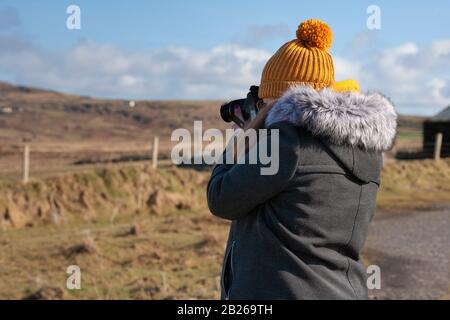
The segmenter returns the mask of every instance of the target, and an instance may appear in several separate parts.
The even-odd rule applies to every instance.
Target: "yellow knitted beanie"
[[[319,90],[328,87],[334,88],[338,91],[356,91],[360,89],[355,81],[351,80],[339,85],[335,84],[333,59],[328,51],[332,44],[333,36],[330,27],[322,21],[314,19],[310,19],[300,24],[296,32],[297,38],[283,45],[269,60],[266,64],[263,70],[259,91],[260,98],[279,98],[291,85],[307,85]],[[348,87],[346,84],[352,84]]]

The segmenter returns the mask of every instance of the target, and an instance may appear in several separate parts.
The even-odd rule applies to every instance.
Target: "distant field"
[[[396,150],[415,149],[422,149],[422,125],[425,118],[419,117],[403,116],[399,116],[398,126],[399,124],[395,148]]]
[[[220,101],[137,101],[134,108],[128,108],[128,100],[102,100],[63,94],[35,89],[19,87],[0,83],[0,108],[12,105],[13,113],[0,113],[0,179],[9,179],[20,178],[23,147],[26,144],[30,146],[31,154],[31,173],[40,176],[68,170],[77,170],[83,167],[75,163],[99,163],[125,158],[145,158],[151,156],[151,144],[155,136],[160,136],[160,153],[162,158],[167,157],[173,144],[170,140],[171,132],[178,127],[193,130],[194,120],[202,120],[204,128],[214,128],[224,129],[228,126],[219,117]]]
[[[222,121],[219,115],[219,107],[222,101],[137,101],[134,108],[128,108],[128,101],[96,99],[52,92],[0,83],[0,107],[12,106],[14,112],[6,114],[0,113],[0,179],[11,181],[21,179],[23,145],[29,145],[31,152],[31,175],[35,177],[44,177],[66,172],[72,172],[102,165],[106,162],[114,162],[128,159],[145,160],[151,156],[151,144],[155,136],[160,136],[160,158],[167,158],[174,143],[170,141],[171,131],[177,128],[193,129],[194,120],[202,120],[204,128],[215,128],[224,129],[229,126]],[[424,119],[419,117],[401,116],[399,120],[399,131],[394,150],[411,149],[420,149],[422,142],[422,123]]]
[[[181,128],[193,129],[194,120],[203,120],[203,127],[224,129],[229,126],[219,118],[219,107],[222,101],[137,101],[135,108],[130,108],[126,100],[106,100],[89,98],[0,83],[0,107],[11,106],[14,112],[0,115],[0,181],[9,182],[16,182],[21,180],[23,145],[29,145],[31,152],[31,179],[42,179],[121,164],[149,162],[152,150],[152,141],[155,136],[160,137],[160,152],[159,157],[163,166],[169,165],[170,149],[176,143],[169,141],[172,129]],[[387,162],[393,161],[394,153],[401,150],[419,150],[422,144],[422,124],[425,118],[408,116],[400,116],[398,133],[393,151],[387,153]],[[414,168],[412,172],[403,172],[405,176],[412,179],[418,174],[420,182],[433,177],[441,184],[448,185],[442,178],[442,168],[429,164],[402,164],[398,162],[397,167]],[[404,192],[404,188],[397,188],[393,194],[386,193],[385,199],[392,199],[393,206],[401,204],[406,206],[410,201],[394,201],[395,195]],[[404,178],[397,169],[386,173],[384,178],[398,180]],[[413,199],[421,199],[423,195],[417,194]]]

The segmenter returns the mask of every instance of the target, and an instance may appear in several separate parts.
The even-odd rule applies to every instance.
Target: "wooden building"
[[[435,146],[436,140],[436,136],[439,132],[443,134],[441,154],[441,157],[450,157],[450,106],[449,106],[435,116],[425,121],[423,125],[423,149],[426,154],[433,154]]]

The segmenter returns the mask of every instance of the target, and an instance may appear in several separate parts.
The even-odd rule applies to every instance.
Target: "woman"
[[[207,188],[208,205],[214,215],[232,221],[222,272],[222,299],[367,299],[366,273],[359,257],[375,207],[376,194],[379,186],[383,152],[391,148],[396,132],[396,114],[391,103],[379,94],[362,95],[355,81],[335,82],[332,56],[328,53],[332,40],[331,29],[319,20],[307,20],[298,27],[296,39],[283,45],[267,63],[263,71],[259,94],[268,104],[248,127],[258,128],[262,125],[270,130],[279,129],[279,171],[274,175],[260,175],[261,164],[219,164],[214,169]]]

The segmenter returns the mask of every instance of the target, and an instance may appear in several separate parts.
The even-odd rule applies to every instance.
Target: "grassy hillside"
[[[79,163],[99,163],[125,158],[142,158],[149,157],[151,153],[151,144],[155,136],[160,136],[160,157],[167,157],[173,144],[170,140],[171,132],[178,127],[193,130],[194,120],[203,120],[203,126],[223,129],[227,126],[219,117],[220,101],[137,101],[134,108],[128,107],[128,101],[99,99],[64,94],[36,89],[15,86],[0,82],[0,110],[7,107],[12,109],[11,113],[0,113],[0,180],[12,180],[20,178],[23,146],[29,144],[31,152],[31,176],[45,176],[81,169]]]
[[[228,222],[213,217],[208,211],[205,200],[205,186],[210,173],[176,168],[166,168],[155,171],[143,164],[137,165],[115,166],[35,181],[27,185],[6,183],[0,184],[0,215],[1,219],[0,240],[0,298],[130,299],[219,298],[219,273],[228,230]],[[450,187],[445,183],[450,177],[450,161],[435,162],[427,161],[389,163],[383,170],[383,184],[378,197],[379,214],[396,214],[398,209],[431,206],[441,202],[450,202]],[[82,274],[82,290],[69,291],[65,288],[67,267],[74,264],[80,266]]]
[[[203,120],[206,127],[212,127],[225,128],[225,124],[220,120],[219,113],[220,101],[136,101],[135,108],[129,108],[127,100],[115,100],[99,99],[63,94],[54,92],[15,86],[0,82],[0,108],[11,107],[12,113],[0,113],[0,146],[12,144],[19,144],[23,142],[36,143],[104,143],[107,137],[108,143],[123,142],[148,142],[153,135],[169,136],[173,129],[181,127],[191,128],[194,120]]]
[[[377,205],[379,209],[393,213],[398,212],[404,212],[408,209],[423,209],[435,207],[450,203],[450,159],[438,161],[430,160],[398,161],[392,161],[383,167],[381,188],[377,200]]]
[[[73,219],[81,218],[89,220],[106,215],[112,219],[116,216],[124,213],[149,213],[159,215],[178,209],[189,210],[204,209],[204,190],[208,176],[204,173],[198,173],[192,170],[184,170],[172,168],[156,171],[151,169],[149,165],[142,164],[129,166],[113,166],[71,174],[62,175],[58,177],[33,181],[25,185],[21,183],[8,182],[0,184],[0,217],[0,221],[3,227],[19,228],[47,222],[69,222]]]
[[[219,115],[220,101],[137,101],[134,108],[128,108],[128,101],[118,100],[96,99],[0,83],[0,108],[12,107],[12,113],[0,113],[0,180],[18,180],[21,175],[21,160],[24,144],[29,144],[31,152],[31,172],[33,177],[43,177],[64,172],[83,169],[81,164],[92,164],[125,159],[144,159],[151,154],[150,146],[154,136],[160,136],[160,151],[162,157],[168,157],[173,144],[170,140],[171,132],[177,128],[186,128],[192,131],[194,120],[202,120],[204,128],[215,128],[224,129],[229,126],[222,121]],[[396,149],[420,148],[422,140],[421,129],[423,118],[415,117],[401,116],[399,120],[399,131],[396,143]]]
[[[192,129],[194,120],[203,120],[204,127],[227,128],[218,115],[219,101],[138,101],[135,108],[129,108],[127,101],[95,99],[0,83],[0,108],[12,107],[12,112],[0,113],[0,298],[128,299],[219,298],[218,280],[229,223],[211,216],[206,206],[205,191],[209,173],[177,168],[164,159],[156,172],[149,167],[150,143],[156,134],[161,140],[161,158],[167,157],[171,147],[170,136],[173,129],[181,127]],[[395,161],[390,156],[383,170],[382,183],[378,198],[378,215],[405,213],[408,209],[431,207],[450,202],[450,160]],[[422,118],[401,117],[396,147],[420,147]],[[82,289],[76,292],[65,289],[67,267],[74,264],[80,266],[82,274]],[[27,143],[31,150],[31,181],[25,185],[20,182],[22,148]]]
[[[156,172],[144,165],[135,165],[87,172],[34,182],[25,186],[5,184],[1,185],[0,210],[2,230],[0,234],[0,298],[25,298],[37,292],[39,297],[108,299],[131,298],[141,299],[188,298],[218,298],[218,275],[227,233],[227,223],[211,216],[207,211],[204,199],[204,190],[208,173],[170,168]],[[79,265],[82,273],[82,291],[65,290],[66,268],[70,265]]]
[[[145,163],[126,165],[115,165],[66,174],[55,177],[33,180],[25,185],[19,182],[0,182],[0,225],[4,229],[30,227],[47,223],[60,224],[81,218],[87,220],[107,216],[112,219],[119,215],[134,213],[162,215],[174,211],[207,211],[205,200],[205,189],[210,172],[199,172],[194,170],[177,168],[173,166],[165,166],[156,171]],[[432,161],[434,160],[397,161],[391,160],[383,167],[382,182],[377,201],[378,207],[381,211],[391,212],[435,206],[442,204],[450,203],[450,160]]]

